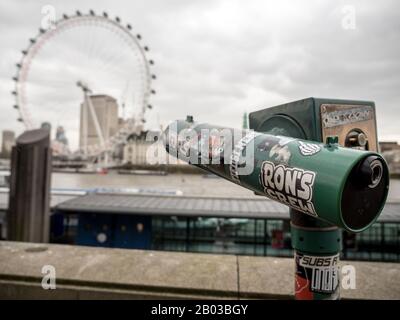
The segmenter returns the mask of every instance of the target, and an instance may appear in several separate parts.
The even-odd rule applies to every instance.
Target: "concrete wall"
[[[293,260],[283,258],[181,253],[82,247],[78,246],[8,242],[0,242],[0,299],[19,299],[94,299],[203,298],[232,299],[246,298],[279,299],[293,298]],[[400,299],[400,264],[388,263],[345,262],[356,267],[356,290],[342,290],[342,298],[365,299]],[[42,276],[41,272],[44,265],[53,265],[56,271],[56,290],[44,290],[41,286]]]

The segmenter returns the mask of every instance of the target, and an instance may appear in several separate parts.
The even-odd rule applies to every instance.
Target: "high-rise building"
[[[248,129],[248,117],[247,112],[244,112],[243,116],[242,129]]]
[[[56,132],[56,136],[55,140],[67,146],[68,144],[68,140],[66,136],[65,130],[63,126],[58,126]]]
[[[4,130],[2,133],[2,140],[1,157],[4,158],[10,158],[11,154],[12,147],[15,143],[15,134],[13,131],[9,130]]]
[[[56,130],[56,135],[54,140],[52,140],[52,146],[53,156],[66,155],[68,155],[70,152],[68,144],[68,139],[67,139],[65,130],[63,126],[58,126]]]
[[[91,95],[89,98],[98,123],[98,127],[105,141],[106,141],[111,137],[116,134],[119,128],[118,115],[118,105],[116,99],[107,95]],[[80,147],[85,148],[85,142],[88,146],[97,145],[101,145],[100,136],[89,106],[84,103],[81,104],[80,121]],[[84,136],[86,131],[86,137]]]

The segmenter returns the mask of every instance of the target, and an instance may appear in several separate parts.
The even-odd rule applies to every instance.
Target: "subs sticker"
[[[298,141],[299,145],[299,149],[300,153],[304,156],[311,156],[317,153],[321,150],[321,147],[317,144],[309,143],[305,143],[301,141]]]
[[[339,254],[328,256],[313,256],[301,254],[296,252],[295,257],[296,266],[295,283],[295,293],[297,299],[313,299],[315,294],[320,294],[324,295],[328,294],[328,298],[333,299],[338,298],[339,272],[338,266],[339,258]]]
[[[289,167],[282,165],[276,165],[269,161],[264,161],[261,168],[260,178],[260,182],[267,196],[272,199],[278,201],[295,209],[315,217],[318,216],[315,210],[313,202],[313,190],[316,173],[311,171],[304,170],[299,168]]]

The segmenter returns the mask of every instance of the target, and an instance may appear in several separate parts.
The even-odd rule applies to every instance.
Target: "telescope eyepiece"
[[[375,188],[380,182],[383,175],[383,168],[382,163],[381,161],[377,159],[378,160],[374,160],[371,164],[372,173],[371,180],[372,183],[368,186],[371,188]]]
[[[358,231],[362,230],[373,222],[379,214],[384,204],[387,193],[389,182],[389,176],[388,171],[383,159],[376,155],[369,155],[360,161],[353,169],[346,183],[342,196],[342,214],[343,220],[348,228]]]
[[[376,188],[380,183],[383,176],[383,167],[382,160],[376,156],[372,155],[373,156],[369,156],[363,160],[358,169],[360,178],[360,182],[364,187],[366,186],[371,189]]]

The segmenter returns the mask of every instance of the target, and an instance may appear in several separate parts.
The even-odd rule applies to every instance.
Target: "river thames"
[[[242,197],[246,198],[253,197],[258,197],[251,191],[218,177],[210,175],[192,174],[169,174],[164,176],[152,175],[126,175],[111,171],[107,174],[90,174],[68,173],[52,173],[52,188],[64,188],[69,189],[82,188],[86,189],[93,188],[139,188],[166,191],[180,191],[184,195],[189,195],[213,197]],[[388,201],[400,201],[400,179],[391,179]]]

